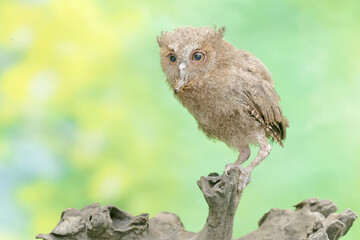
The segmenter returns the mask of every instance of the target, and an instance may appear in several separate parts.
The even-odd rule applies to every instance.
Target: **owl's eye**
[[[194,62],[199,63],[203,62],[205,59],[205,53],[198,51],[197,51],[193,53],[192,56],[191,60]]]
[[[169,60],[171,64],[172,64],[176,62],[176,58],[174,54],[169,54]]]

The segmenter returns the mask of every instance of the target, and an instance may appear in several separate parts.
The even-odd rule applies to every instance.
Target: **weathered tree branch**
[[[229,175],[213,173],[206,177],[201,177],[198,184],[209,206],[209,214],[204,228],[198,233],[185,231],[179,217],[172,213],[162,212],[149,219],[147,213],[134,216],[110,204],[102,207],[98,204],[92,204],[80,210],[74,209],[67,209],[63,211],[60,221],[50,234],[40,234],[35,238],[47,240],[93,240],[97,239],[120,240],[232,240],[234,217],[243,192],[238,192],[239,178],[241,173],[239,169],[235,168],[230,170]],[[337,208],[335,204],[328,200],[320,200],[312,198],[295,205],[295,210],[272,209],[260,219],[258,229],[237,240],[297,240],[301,239],[318,240],[336,240],[347,233],[357,216],[354,212],[348,209],[339,214],[335,214]]]

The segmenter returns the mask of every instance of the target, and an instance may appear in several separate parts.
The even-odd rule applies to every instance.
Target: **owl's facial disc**
[[[185,71],[186,65],[184,62],[181,62],[179,65],[179,73],[180,77],[179,78],[176,82],[175,86],[174,91],[175,94],[179,93],[185,86],[188,82],[187,83],[186,69]]]

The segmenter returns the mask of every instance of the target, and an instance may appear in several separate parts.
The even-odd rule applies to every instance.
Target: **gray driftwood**
[[[39,234],[35,238],[47,240],[98,240],[102,239],[117,240],[232,240],[234,216],[241,197],[242,193],[237,191],[241,171],[235,168],[230,170],[230,175],[213,173],[206,177],[201,177],[198,184],[209,206],[209,214],[205,226],[199,233],[195,233],[186,231],[179,217],[172,213],[162,212],[149,219],[147,213],[134,216],[112,205],[107,205],[102,207],[98,204],[92,204],[80,210],[74,209],[67,209],[62,212],[60,223],[48,234]],[[345,235],[357,217],[355,213],[348,209],[336,215],[337,208],[335,204],[327,199],[319,201],[316,197],[295,204],[295,210],[272,209],[260,219],[258,229],[238,239],[239,240],[300,240],[304,239],[315,240],[336,240]]]

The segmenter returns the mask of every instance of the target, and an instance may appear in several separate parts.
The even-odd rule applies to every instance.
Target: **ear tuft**
[[[157,37],[157,42],[160,48],[162,46],[161,39],[160,38],[162,37],[158,36]]]
[[[224,37],[226,28],[224,27],[226,26],[223,26],[218,29],[218,33],[220,37]]]
[[[160,48],[163,46],[162,38],[163,38],[164,33],[163,30],[159,36],[157,36],[157,41]]]
[[[223,26],[218,29],[217,30],[217,26],[215,23],[213,28],[216,34],[221,38],[223,38],[225,33],[225,26]]]

